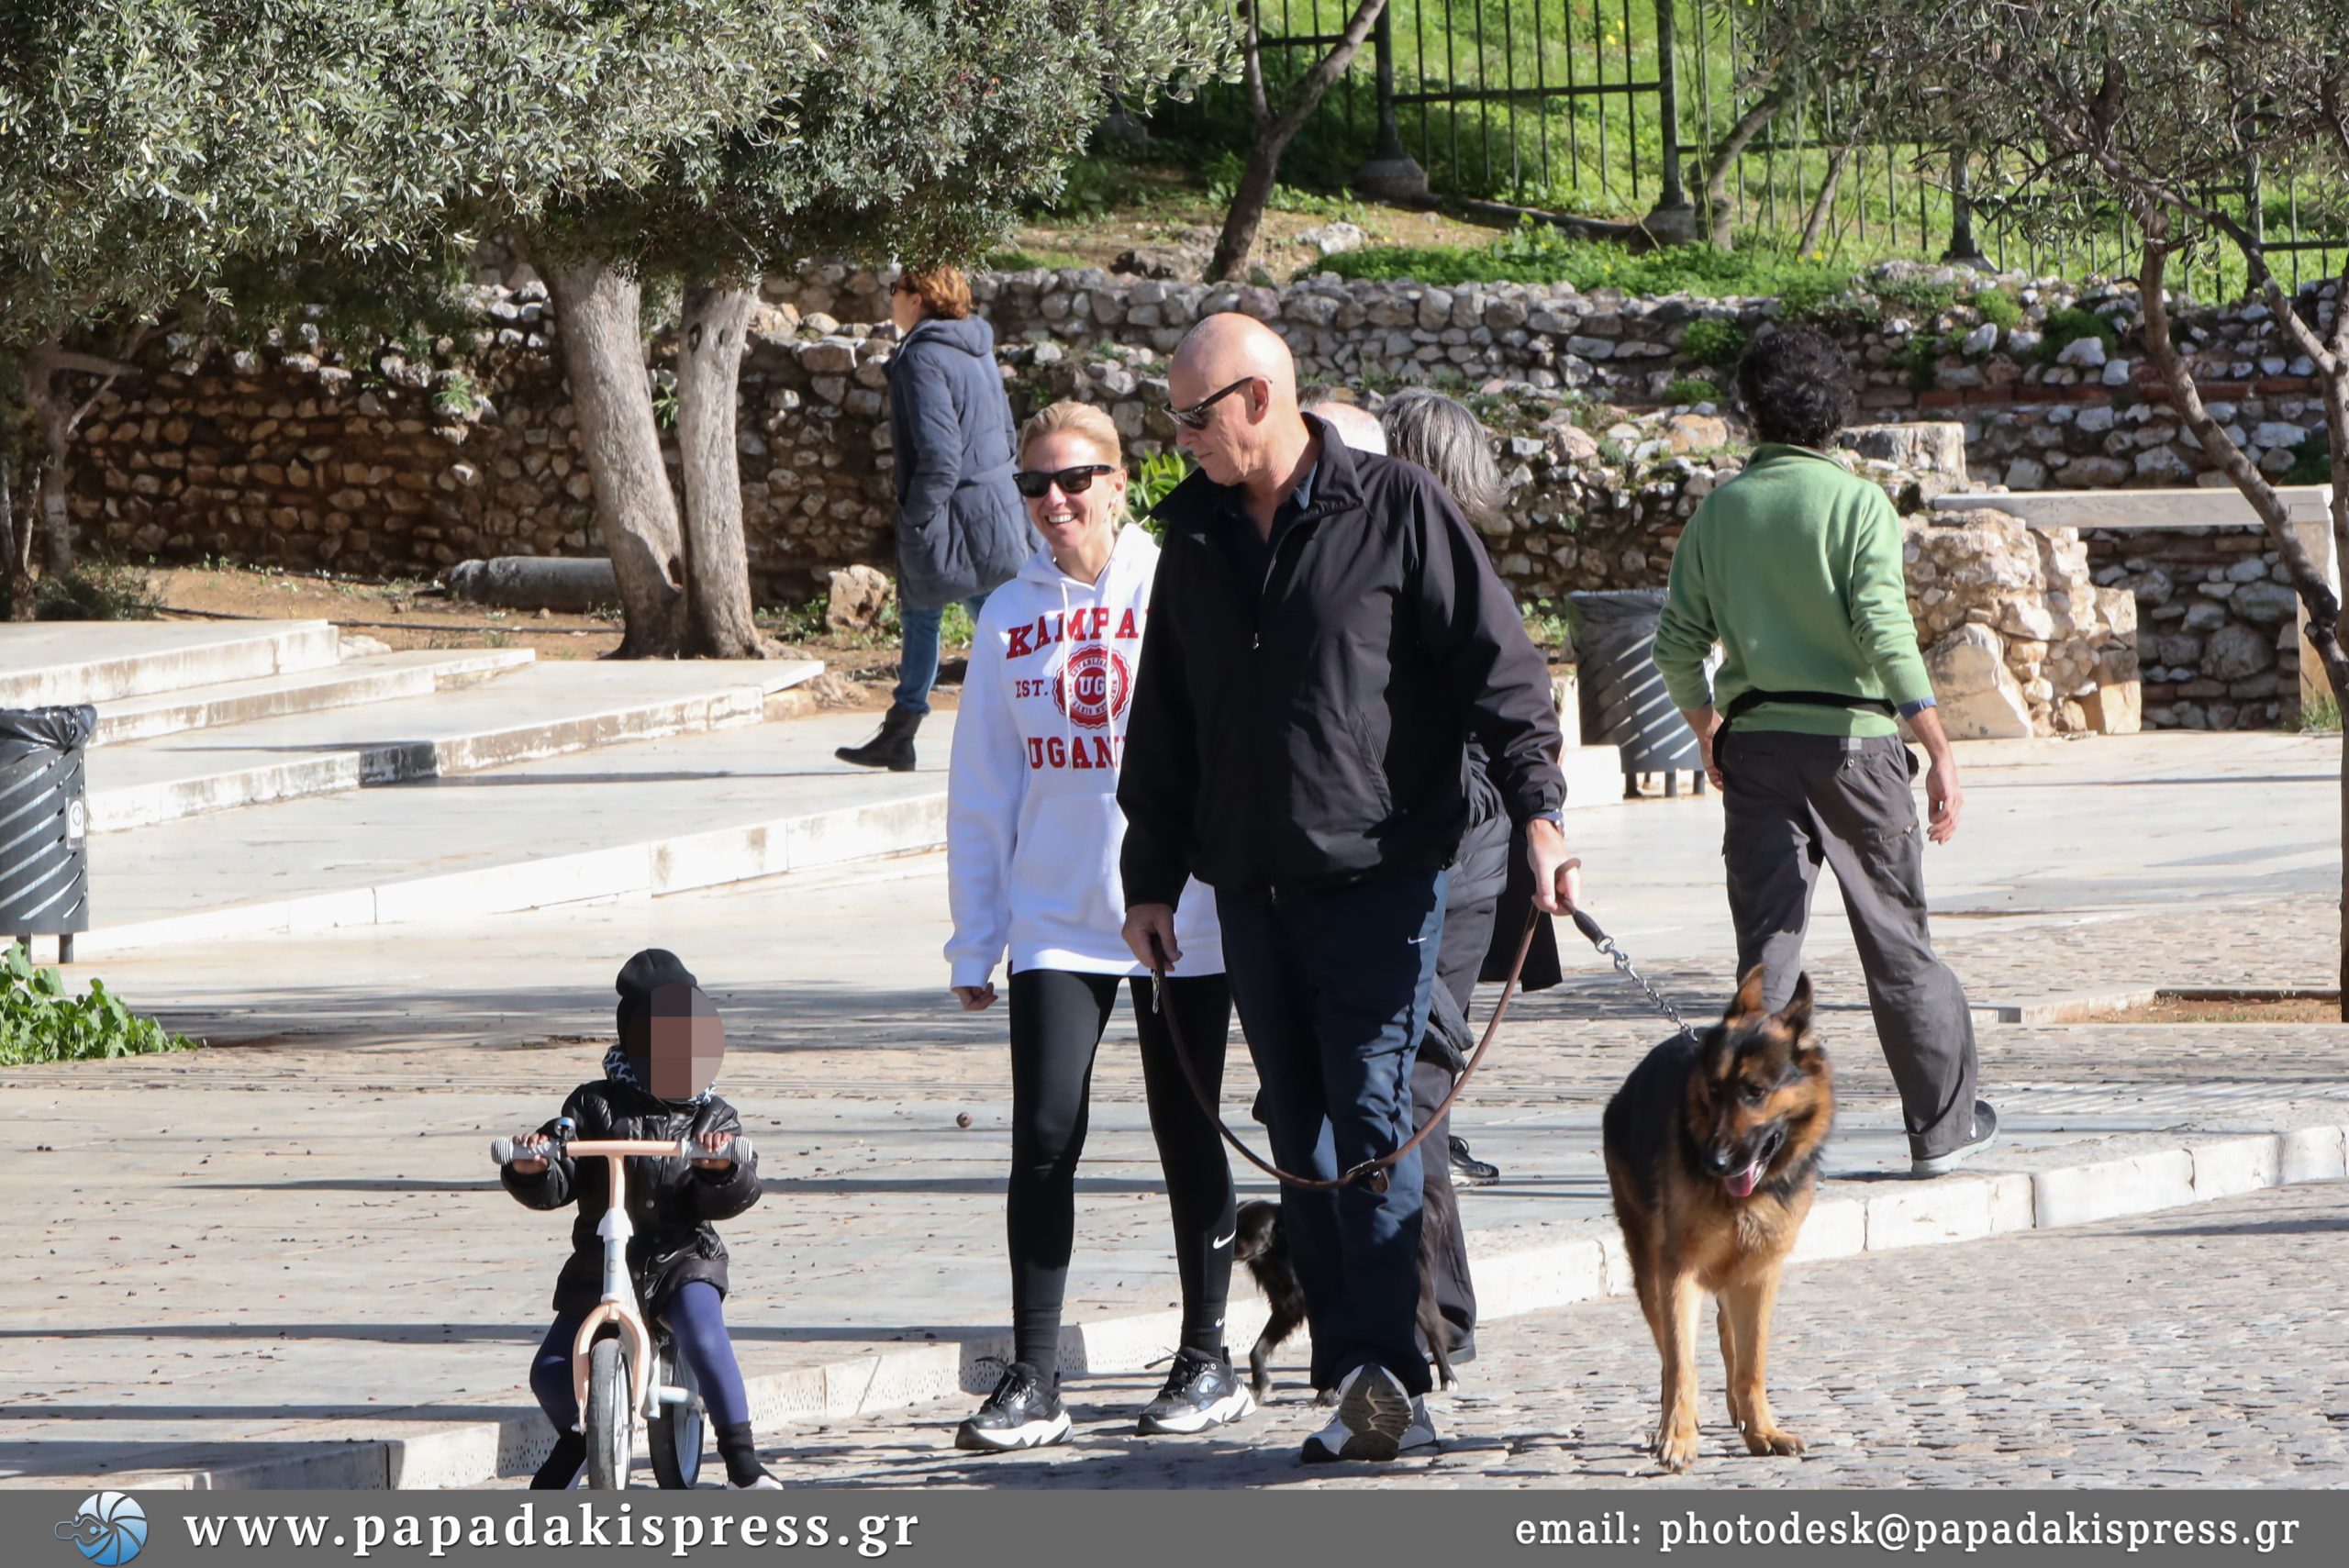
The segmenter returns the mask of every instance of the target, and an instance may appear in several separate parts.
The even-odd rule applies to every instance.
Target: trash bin
[[[72,962],[73,934],[88,929],[84,749],[98,722],[95,707],[84,706],[0,710],[0,933],[28,944],[34,934],[52,934],[60,938],[60,962]]]
[[[1667,794],[1677,794],[1677,771],[1696,771],[1698,791],[1704,789],[1700,744],[1675,706],[1653,659],[1653,644],[1665,598],[1664,589],[1574,593],[1570,596],[1582,617],[1575,636],[1579,657],[1581,716],[1585,743],[1614,744],[1620,749],[1627,796],[1637,793],[1637,778],[1643,773],[1664,773]]]

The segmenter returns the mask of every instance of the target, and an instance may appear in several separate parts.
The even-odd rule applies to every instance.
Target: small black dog
[[[1267,1366],[1269,1355],[1307,1319],[1305,1295],[1296,1274],[1281,1225],[1278,1203],[1253,1199],[1239,1207],[1233,1253],[1252,1273],[1271,1309],[1268,1320],[1249,1355],[1252,1392],[1260,1403],[1267,1398],[1272,1382]],[[1450,1327],[1437,1306],[1432,1272],[1447,1252],[1453,1228],[1457,1225],[1456,1198],[1442,1188],[1423,1189],[1419,1246],[1420,1287],[1417,1320],[1420,1335],[1437,1367],[1439,1386],[1447,1391],[1458,1385],[1448,1351]]]

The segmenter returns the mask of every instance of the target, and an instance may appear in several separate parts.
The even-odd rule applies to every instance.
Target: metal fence
[[[1687,167],[1690,178],[1746,107],[1747,40],[1731,0],[1390,0],[1376,33],[1319,112],[1323,129],[1372,154],[1385,130],[1427,171],[1432,191],[1589,217],[1626,220],[1642,217]],[[1787,104],[1736,161],[1727,186],[1738,230],[1791,250],[1809,235],[1814,254],[1845,262],[1976,251],[2000,266],[2076,276],[2134,272],[2131,226],[2118,210],[2074,216],[2052,239],[2005,189],[1999,170],[1976,164],[1961,173],[1949,152],[1883,139],[1857,115],[1855,95],[1829,83]],[[2277,270],[2293,285],[2339,265],[2342,197],[2288,170],[2247,170],[2243,185],[2213,195],[2266,230]],[[1277,80],[1301,73],[1337,42],[1357,0],[1261,0],[1267,72]],[[2178,280],[2191,292],[2213,295],[2242,286],[2241,268],[2188,257]],[[1379,55],[1391,71],[1392,98],[1379,99]]]

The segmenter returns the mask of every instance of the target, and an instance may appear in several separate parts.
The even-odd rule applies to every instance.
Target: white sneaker
[[[1421,1402],[1414,1399],[1390,1370],[1375,1364],[1364,1364],[1339,1384],[1336,1414],[1327,1426],[1306,1440],[1300,1456],[1304,1463],[1321,1463],[1341,1461],[1388,1461],[1401,1451],[1416,1420],[1426,1432],[1418,1447],[1436,1440]]]
[[[1414,1396],[1410,1404],[1411,1419],[1398,1441],[1398,1453],[1436,1447],[1442,1440],[1432,1418],[1426,1407],[1424,1396]]]
[[[729,1481],[726,1489],[734,1490],[785,1490],[784,1485],[773,1474],[763,1472],[756,1479],[746,1485],[739,1485]]]

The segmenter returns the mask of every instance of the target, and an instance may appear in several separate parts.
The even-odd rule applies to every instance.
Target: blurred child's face
[[[650,1012],[640,1050],[645,1059],[643,1083],[651,1094],[664,1100],[689,1099],[707,1090],[715,1079],[726,1051],[722,1021],[707,995],[689,985],[666,985],[654,990],[650,998]]]

